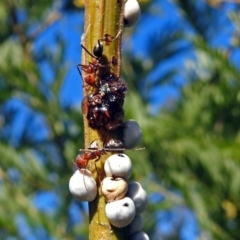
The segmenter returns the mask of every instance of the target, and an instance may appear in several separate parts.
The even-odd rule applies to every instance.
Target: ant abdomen
[[[79,169],[86,168],[88,162],[83,156],[79,154],[78,156],[77,154],[76,161],[76,165]]]
[[[99,39],[98,42],[94,47],[93,50],[93,54],[96,58],[97,59],[101,58],[103,54],[103,44]]]

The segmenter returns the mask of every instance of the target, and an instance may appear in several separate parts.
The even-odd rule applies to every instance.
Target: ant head
[[[98,43],[94,46],[93,51],[94,56],[96,56],[96,58],[101,58],[103,53],[103,43],[98,40]]]

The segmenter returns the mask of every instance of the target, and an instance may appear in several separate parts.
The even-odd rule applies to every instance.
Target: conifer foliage
[[[207,239],[237,239],[240,235],[239,225],[240,221],[240,173],[239,122],[240,115],[239,46],[239,5],[232,3],[188,0],[141,2],[143,12],[142,20],[138,26],[125,32],[125,38],[132,36],[140,30],[145,49],[143,58],[125,45],[123,60],[123,77],[126,81],[131,95],[126,96],[128,104],[124,106],[127,119],[135,119],[143,129],[145,150],[140,153],[132,152],[134,164],[133,179],[141,181],[149,196],[149,206],[144,215],[144,229],[152,239],[158,239],[159,233],[167,239],[179,239],[184,225],[184,217],[172,227],[173,231],[166,236],[158,229],[158,213],[162,210],[168,210],[174,207],[184,208],[188,207],[194,211],[199,225],[199,237]],[[75,6],[75,2],[81,7],[80,1],[41,1],[37,3],[28,0],[18,1],[8,1],[0,2],[0,157],[0,239],[11,237],[26,239],[30,234],[39,239],[87,239],[88,232],[86,207],[73,199],[68,189],[68,182],[72,172],[72,160],[83,145],[83,129],[80,105],[64,104],[61,100],[61,94],[68,69],[65,60],[68,44],[60,34],[56,34],[53,47],[45,45],[35,49],[38,38],[58,24],[63,24],[65,19],[77,10],[80,14],[82,9]],[[177,92],[177,97],[168,97],[159,110],[150,111],[155,102],[154,94],[167,85]],[[159,33],[146,36],[143,27],[151,18],[163,23],[156,27]],[[158,6],[159,13],[168,13],[169,8],[176,17],[177,24],[165,19],[163,14],[157,14],[154,6]],[[44,65],[51,71],[50,81],[45,79]],[[44,206],[40,204],[41,196],[50,200]]]

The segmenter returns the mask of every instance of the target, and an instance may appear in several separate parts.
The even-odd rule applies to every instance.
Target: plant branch
[[[85,0],[85,20],[84,33],[82,37],[82,43],[89,52],[92,52],[93,48],[98,42],[99,39],[103,39],[104,34],[109,34],[117,39],[108,44],[104,44],[104,55],[108,60],[109,63],[114,55],[117,60],[117,65],[111,66],[111,70],[118,76],[120,76],[121,66],[121,34],[123,30],[123,14],[124,0],[105,0],[91,1]],[[122,229],[118,229],[111,226],[105,214],[105,200],[101,193],[101,183],[99,179],[103,179],[105,175],[103,168],[104,162],[109,155],[110,154],[104,154],[96,164],[98,170],[96,175],[95,164],[88,164],[88,167],[93,174],[97,182],[98,190],[98,194],[95,200],[89,203],[89,215],[90,219],[89,230],[89,239],[93,240],[106,239],[110,240],[121,239],[126,239],[124,235],[125,231]],[[84,131],[85,149],[89,146],[92,141],[96,140],[101,148],[103,145],[103,141],[108,133],[104,130],[97,130],[90,128],[86,117],[84,117]],[[88,64],[94,60],[90,54],[83,50],[82,53],[82,64]],[[84,96],[94,93],[94,88],[89,86],[85,87],[88,84],[84,83]],[[87,106],[82,106],[87,109]]]

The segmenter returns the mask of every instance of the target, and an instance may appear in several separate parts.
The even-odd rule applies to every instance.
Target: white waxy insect
[[[125,2],[124,11],[124,26],[126,27],[130,27],[137,23],[137,22],[139,19],[141,14],[141,10],[139,4],[137,0],[128,0]]]
[[[105,162],[104,166],[104,170],[106,174],[106,176],[111,177],[120,177],[126,179],[128,179],[130,176],[132,172],[132,164],[130,159],[126,154],[120,153],[122,154],[114,154],[109,157]]]
[[[97,187],[96,182],[93,177],[91,172],[89,170],[85,169],[80,169],[76,171],[75,172],[70,179],[69,184],[69,189],[72,195],[79,200],[84,201],[92,201],[96,198],[97,192]]]
[[[102,193],[104,196],[106,200],[106,202],[110,202],[122,199],[125,196],[128,189],[128,184],[125,179],[121,178],[106,177],[102,182]]]
[[[141,231],[142,232],[139,232],[130,236],[129,240],[149,240],[149,238],[147,234],[145,232]]]
[[[136,209],[136,213],[137,215],[142,213],[145,209],[147,205],[148,199],[147,200],[147,195],[146,191],[142,188],[141,184],[137,182],[130,182],[128,186],[128,191],[126,195],[126,196],[130,197],[133,201],[135,205]]]
[[[128,197],[124,197],[123,199],[119,200],[109,203],[107,203],[105,209],[106,215],[110,223],[114,226],[118,228],[122,228],[130,224],[134,218],[135,216],[135,206],[132,200]]]

